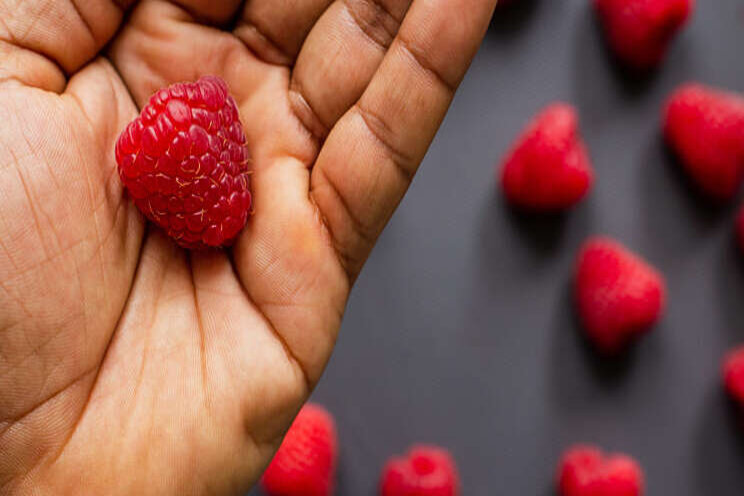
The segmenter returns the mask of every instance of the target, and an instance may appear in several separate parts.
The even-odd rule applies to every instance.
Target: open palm
[[[0,371],[0,493],[69,494],[234,494],[251,487],[270,459],[292,419],[320,377],[335,341],[349,291],[376,239],[407,188],[484,33],[496,0],[184,0],[173,1],[55,0],[0,0]],[[238,102],[253,160],[254,215],[231,251],[190,253],[180,249],[144,221],[122,190],[113,159],[114,140],[155,89],[177,81],[194,80],[207,73],[224,77]]]

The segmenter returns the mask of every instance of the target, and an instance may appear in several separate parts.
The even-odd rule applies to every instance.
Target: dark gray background
[[[735,250],[732,227],[736,204],[717,209],[693,193],[659,136],[659,109],[666,95],[680,82],[692,79],[744,91],[744,0],[699,0],[692,23],[675,42],[664,65],[651,78],[631,79],[612,61],[601,40],[588,0],[516,0],[517,6],[497,13],[484,43],[410,191],[379,242],[353,292],[336,352],[314,397],[336,415],[341,443],[339,496],[373,496],[376,492],[379,471],[386,458],[421,440],[449,447],[460,466],[464,495],[550,496],[555,461],[565,446],[580,440],[636,455],[646,470],[649,496],[730,496],[744,494],[744,438],[720,389],[719,364],[725,349],[744,340],[744,259]],[[569,293],[573,257],[580,243],[593,232],[613,235],[657,265],[667,277],[670,305],[661,325],[625,359],[613,364],[599,361],[579,338]],[[588,200],[563,218],[529,218],[509,211],[495,186],[494,167],[526,121],[546,103],[559,98],[576,104],[598,178]]]

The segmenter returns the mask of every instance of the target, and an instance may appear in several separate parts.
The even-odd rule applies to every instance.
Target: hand
[[[317,382],[332,351],[350,288],[377,238],[410,183],[485,32],[496,0],[248,0],[196,0],[128,2],[124,0],[0,0],[0,289],[0,494],[236,494],[252,486],[270,459],[292,419]],[[155,89],[177,81],[194,80],[206,73],[224,77],[239,105],[253,159],[254,214],[232,250],[193,254],[180,249],[144,221],[122,190],[113,156],[115,138]]]

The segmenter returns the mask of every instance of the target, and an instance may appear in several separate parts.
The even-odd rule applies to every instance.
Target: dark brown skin
[[[142,495],[237,494],[253,485],[279,444],[288,425],[320,377],[334,345],[349,291],[377,238],[408,187],[487,28],[496,0],[250,0],[114,1],[110,0],[0,0],[0,361],[0,494],[135,494]],[[254,215],[232,250],[188,254],[145,223],[123,193],[115,168],[113,146],[120,131],[157,87],[214,73],[227,81],[238,103],[253,157]]]

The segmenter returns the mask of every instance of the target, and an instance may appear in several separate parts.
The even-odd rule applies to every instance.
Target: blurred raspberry
[[[664,279],[656,269],[618,243],[608,238],[597,237],[589,240],[583,246],[576,262],[575,295],[578,311],[587,337],[599,351],[608,354],[614,354],[620,352],[634,339],[648,331],[660,317],[664,308],[666,291]]]
[[[649,69],[660,63],[666,54],[669,44],[689,19],[694,8],[695,0],[594,0],[595,7],[605,32],[608,43],[618,58],[631,67],[642,70]]]
[[[685,84],[677,89],[669,98],[664,111],[664,131],[668,144],[678,156],[686,172],[700,190],[715,199],[728,200],[736,195],[744,174],[744,99],[740,95],[696,84]]]
[[[724,387],[731,398],[744,409],[744,346],[733,350],[727,355],[724,361],[723,368]]]
[[[644,478],[642,470],[635,460],[625,455],[615,454],[606,456],[597,447],[579,445],[571,448],[565,452],[558,466],[557,483],[560,496],[642,496],[644,489]]]
[[[335,423],[330,413],[320,406],[308,403],[301,410],[288,432],[274,458],[262,477],[261,483],[268,496],[330,496],[334,494],[338,446]]]
[[[503,162],[501,177],[502,187],[508,201],[515,206],[534,211],[558,211],[571,207],[583,198],[591,186],[593,178],[592,167],[578,129],[578,119],[574,107],[564,103],[555,103],[547,107],[536,116],[523,132]]]
[[[446,450],[432,446],[413,446],[405,457],[394,457],[387,462],[382,474],[380,490],[382,496],[456,496],[460,494],[459,479],[456,466],[451,456]]]

